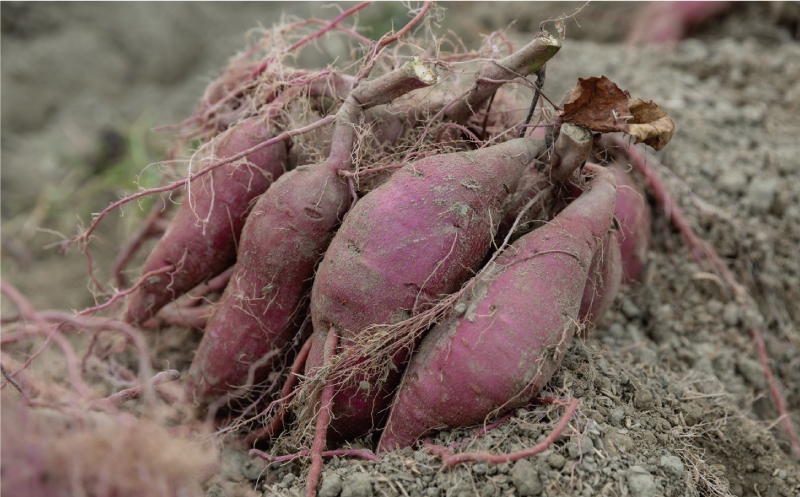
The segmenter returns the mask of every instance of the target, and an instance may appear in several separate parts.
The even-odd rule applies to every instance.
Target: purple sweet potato
[[[456,291],[483,261],[491,246],[502,203],[508,192],[513,190],[524,168],[545,149],[543,142],[526,139],[519,139],[476,151],[433,156],[407,166],[397,172],[385,183],[364,197],[350,213],[332,242],[318,270],[312,292],[311,310],[314,327],[314,343],[305,369],[309,371],[321,365],[323,347],[330,328],[341,336],[340,350],[352,346],[353,338],[372,325],[396,323],[424,309],[441,296]],[[364,434],[379,420],[389,403],[388,395],[400,377],[395,367],[381,389],[377,387],[377,378],[362,378],[359,388],[348,386],[336,394],[333,410],[335,415],[329,432],[331,440],[349,439]],[[395,357],[395,366],[405,361],[405,350],[400,350]]]
[[[628,174],[617,165],[612,167],[618,186],[618,200],[615,209],[615,216],[620,225],[621,229],[618,235],[619,239],[623,272],[623,283],[627,284],[638,282],[641,278],[647,260],[651,237],[651,230],[650,226],[651,212],[642,190],[631,178]]]
[[[579,313],[579,319],[588,321],[596,326],[601,324],[603,317],[613,304],[616,295],[621,285],[623,269],[618,238],[619,234],[613,231],[608,233],[597,250],[590,266]]]
[[[491,413],[510,410],[522,405],[538,392],[554,373],[577,327],[577,318],[589,266],[598,246],[612,224],[616,190],[613,174],[601,168],[588,166],[594,176],[590,189],[564,209],[551,223],[520,238],[483,273],[462,298],[464,313],[450,317],[430,331],[411,360],[393,404],[379,447],[383,451],[409,446],[422,436],[435,430],[472,425],[482,422]]]
[[[216,169],[192,183],[172,223],[145,262],[143,274],[171,265],[175,266],[175,271],[150,278],[131,296],[127,316],[128,321],[142,322],[150,318],[165,305],[204,281],[228,268],[235,260],[236,244],[253,200],[267,189],[273,180],[285,172],[287,154],[285,144],[281,142],[248,155],[245,159]],[[249,118],[221,135],[214,142],[214,157],[221,159],[230,157],[269,139],[271,135],[266,123],[261,118]]]
[[[653,2],[648,4],[639,11],[628,33],[628,43],[640,45],[644,43],[651,44],[673,44],[683,39],[697,26],[729,10],[733,2],[725,1],[668,1],[666,2]]]

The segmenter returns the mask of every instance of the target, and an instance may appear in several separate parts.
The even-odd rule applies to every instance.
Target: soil
[[[648,153],[666,166],[656,170],[678,199],[698,235],[710,242],[748,290],[754,304],[747,310],[735,303],[717,277],[695,262],[664,214],[654,204],[653,241],[643,283],[623,290],[603,323],[574,345],[542,395],[569,395],[580,399],[580,406],[568,429],[548,451],[525,460],[501,465],[469,464],[443,470],[437,457],[409,449],[386,455],[381,462],[334,458],[325,463],[320,496],[491,496],[510,495],[709,496],[800,496],[800,467],[791,457],[749,330],[754,325],[762,329],[773,371],[796,429],[800,429],[800,307],[800,207],[792,200],[800,197],[800,49],[797,4],[739,4],[722,18],[699,27],[694,36],[672,47],[632,47],[621,43],[634,8],[621,4],[592,4],[578,17],[581,27],[570,24],[561,52],[548,65],[545,93],[556,101],[581,77],[605,75],[633,95],[656,101],[676,122],[676,136],[662,153]],[[2,155],[3,277],[21,289],[37,308],[80,308],[94,303],[86,287],[86,261],[80,253],[61,256],[39,248],[59,239],[37,227],[73,234],[76,216],[85,219],[129,187],[131,183],[91,183],[131,149],[131,127],[176,122],[188,115],[207,81],[242,44],[242,34],[258,20],[267,25],[281,9],[305,16],[331,17],[317,5],[288,5],[146,4],[2,4]],[[219,471],[204,486],[205,495],[304,495],[306,461],[270,466],[230,443],[221,450]],[[468,450],[507,452],[532,446],[546,437],[561,414],[558,409],[533,404],[517,410],[511,419],[473,441],[475,429],[439,433],[434,440],[441,445],[470,440]],[[486,33],[516,19],[516,31],[535,28],[540,20],[573,8],[546,4],[521,16],[515,7],[492,8],[478,4],[448,8],[446,23],[458,32]],[[142,216],[111,221],[101,232],[95,259],[102,275],[120,244]],[[178,329],[162,339],[160,357],[185,372],[189,345],[199,340],[198,334]],[[148,135],[140,144],[146,159],[164,152],[164,144]],[[380,7],[385,15],[394,15],[393,7]],[[4,300],[4,315],[14,308]]]

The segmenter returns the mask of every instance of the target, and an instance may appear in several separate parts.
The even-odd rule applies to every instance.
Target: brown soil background
[[[549,388],[581,398],[580,413],[569,432],[550,450],[523,463],[493,467],[479,464],[441,471],[438,461],[420,452],[402,451],[377,464],[333,459],[324,468],[323,495],[497,496],[502,495],[691,495],[800,496],[800,471],[790,456],[746,327],[762,324],[772,364],[795,427],[800,427],[800,211],[800,55],[797,4],[739,4],[723,17],[701,26],[695,36],[671,48],[630,47],[621,43],[639,4],[596,3],[568,25],[564,47],[548,67],[547,94],[558,97],[580,77],[604,74],[634,95],[654,100],[670,113],[679,131],[659,158],[670,170],[658,170],[681,202],[697,231],[722,255],[756,300],[758,312],[744,313],[690,257],[684,244],[658,211],[653,225],[655,240],[644,285],[625,290],[604,325],[573,348]],[[177,122],[188,116],[207,82],[244,43],[244,32],[260,23],[268,27],[284,12],[303,17],[331,18],[338,12],[319,3],[136,4],[2,3],[2,274],[40,308],[78,309],[94,303],[86,287],[86,260],[76,252],[64,256],[42,247],[74,233],[78,223],[134,187],[132,177],[164,152],[165,139],[148,131],[154,125]],[[512,30],[520,40],[543,19],[572,11],[581,4],[499,4],[451,3],[444,22],[474,48],[480,35],[516,22]],[[205,486],[206,495],[303,494],[303,464],[267,467],[232,448],[224,450],[222,470]],[[544,410],[520,409],[512,420],[470,445],[473,449],[514,450],[535,444],[551,427]],[[94,254],[102,277],[116,249],[142,219],[134,208],[124,217],[111,219],[100,231]],[[406,21],[401,4],[379,4],[365,10],[360,21],[380,32]],[[304,52],[302,63],[315,64],[336,54],[335,42]],[[456,441],[471,432],[439,434],[439,442]]]

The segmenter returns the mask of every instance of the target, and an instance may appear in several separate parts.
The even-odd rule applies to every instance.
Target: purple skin
[[[456,291],[483,261],[490,248],[503,200],[509,191],[513,191],[523,170],[544,148],[544,143],[526,139],[520,139],[477,151],[443,155],[427,158],[398,171],[384,184],[363,198],[350,213],[329,247],[319,268],[312,291],[311,311],[314,327],[313,344],[306,366],[306,373],[322,365],[322,349],[331,327],[341,336],[340,350],[353,345],[353,338],[371,325],[395,323],[423,310],[442,295]],[[363,435],[379,424],[390,402],[390,394],[399,380],[399,371],[392,371],[382,388],[368,391],[347,386],[335,396],[329,440],[331,444]],[[406,350],[399,350],[394,358],[398,367],[406,360]],[[377,378],[360,378],[372,385],[378,384]]]
[[[618,186],[618,198],[614,213],[621,227],[618,237],[620,246],[624,284],[632,284],[640,281],[647,260],[651,236],[650,220],[651,216],[650,208],[645,199],[644,193],[619,166],[614,165],[612,169],[615,175]]]
[[[263,193],[273,181],[285,172],[287,156],[285,144],[281,142],[248,155],[245,161],[220,167],[191,183],[191,206],[187,194],[170,226],[146,260],[142,274],[172,265],[177,268],[174,272],[152,277],[131,296],[126,318],[130,322],[143,322],[155,315],[162,307],[206,280],[229,268],[236,258],[236,244],[254,199]],[[258,117],[246,120],[222,135],[216,145],[215,156],[221,159],[232,156],[271,138],[268,128]]]
[[[674,44],[685,38],[698,25],[722,14],[731,8],[733,2],[727,1],[670,1],[668,2],[651,2],[639,11],[629,31],[628,43],[635,44]]]
[[[611,226],[616,193],[613,175],[603,169],[586,166],[595,176],[590,189],[568,206],[549,224],[522,237],[498,258],[493,269],[474,285],[461,301],[467,306],[462,315],[453,315],[426,335],[410,363],[393,405],[378,450],[388,451],[410,446],[422,436],[437,430],[473,425],[482,422],[493,413],[511,410],[525,403],[542,388],[556,370],[573,335],[589,266],[600,242]]]
[[[603,240],[592,261],[589,271],[579,313],[579,320],[587,321],[596,326],[600,325],[605,314],[611,307],[622,283],[622,271],[623,271],[617,232],[609,232]]]

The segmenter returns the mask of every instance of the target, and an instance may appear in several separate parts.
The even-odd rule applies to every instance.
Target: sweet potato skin
[[[481,278],[464,298],[467,312],[451,317],[428,332],[410,363],[396,397],[379,447],[380,451],[393,450],[411,445],[420,437],[434,430],[480,423],[493,412],[510,410],[523,404],[547,382],[557,367],[576,328],[576,321],[589,266],[599,243],[610,227],[616,195],[613,175],[597,167],[591,189],[567,207],[551,223],[522,237],[500,256],[488,274]]]
[[[202,282],[228,268],[235,260],[236,244],[253,200],[265,191],[273,181],[285,172],[287,154],[285,144],[281,142],[248,155],[245,161],[218,168],[192,183],[170,226],[144,263],[143,274],[173,264],[177,269],[170,273],[150,278],[131,296],[127,316],[128,321],[142,322],[150,318],[165,305]],[[218,138],[214,155],[219,158],[230,157],[270,138],[270,133],[266,124],[260,118],[252,118],[242,122]]]
[[[293,338],[300,326],[302,302],[309,292],[315,267],[333,236],[334,231],[350,205],[350,194],[346,183],[333,168],[321,165],[301,166],[278,179],[258,201],[249,216],[242,232],[236,267],[218,307],[208,325],[190,369],[189,377],[194,398],[202,405],[239,388],[259,383],[282,357],[281,351]]]
[[[340,349],[350,347],[355,336],[372,325],[396,323],[423,309],[441,295],[456,291],[481,263],[491,246],[503,198],[514,189],[523,170],[543,148],[543,143],[522,138],[477,151],[441,155],[425,159],[399,170],[384,184],[363,198],[350,213],[332,242],[318,271],[312,291],[311,311],[314,328],[314,342],[306,367],[306,372],[320,366],[325,339],[330,328],[341,334]],[[329,439],[350,439],[362,435],[379,422],[389,403],[389,394],[399,379],[398,370],[390,372],[383,389],[375,388],[376,378],[364,378],[371,386],[370,391],[349,386],[334,397],[334,416]],[[404,349],[395,356],[395,365],[403,364],[406,356]]]
[[[595,326],[602,324],[602,319],[613,304],[616,295],[621,287],[623,270],[618,236],[618,232],[612,231],[606,235],[597,251],[590,266],[579,313],[579,320],[587,321]]]
[[[618,199],[614,210],[614,214],[621,227],[618,237],[620,248],[623,272],[623,283],[628,284],[640,281],[647,261],[648,253],[651,242],[651,212],[643,191],[619,165],[615,165],[610,168],[615,175],[618,187]]]

